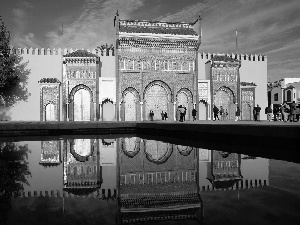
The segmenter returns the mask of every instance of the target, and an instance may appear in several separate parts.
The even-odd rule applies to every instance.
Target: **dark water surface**
[[[185,146],[134,137],[112,139],[67,139],[44,141],[0,142],[0,224],[155,224],[300,224],[300,165],[296,163],[237,154],[233,145],[231,152]]]

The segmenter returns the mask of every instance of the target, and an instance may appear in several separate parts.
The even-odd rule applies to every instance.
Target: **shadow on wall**
[[[3,120],[11,120],[11,118],[9,114],[9,108],[14,106],[17,103],[21,101],[27,101],[28,97],[31,95],[28,91],[27,87],[28,81],[28,75],[30,74],[30,70],[25,68],[28,64],[28,62],[22,62],[23,58],[23,57],[14,53],[9,54],[14,60],[14,69],[18,77],[18,80],[12,85],[5,85],[4,87],[0,88],[0,121]]]

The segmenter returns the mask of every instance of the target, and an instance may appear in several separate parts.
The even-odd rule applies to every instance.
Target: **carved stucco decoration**
[[[54,121],[59,121],[60,119],[60,82],[57,80],[53,81],[56,83],[47,83],[47,80],[43,79],[39,81],[40,85],[40,120],[43,121],[49,120]],[[48,116],[51,115],[50,117]]]

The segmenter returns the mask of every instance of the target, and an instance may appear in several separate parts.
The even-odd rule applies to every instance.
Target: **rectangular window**
[[[277,93],[275,94],[274,95],[274,101],[278,101],[278,93]]]
[[[166,62],[168,61],[164,62],[164,70],[168,70],[168,62]]]

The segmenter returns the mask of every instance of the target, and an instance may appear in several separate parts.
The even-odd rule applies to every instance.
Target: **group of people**
[[[177,114],[179,118],[178,118],[180,122],[186,121],[185,120],[186,115],[187,111],[187,108],[185,106],[179,105],[181,106],[178,106]],[[161,114],[161,118],[162,120],[166,120],[168,119],[168,115],[167,112],[162,111]],[[197,110],[195,109],[193,109],[192,112],[193,121],[195,121],[196,120]],[[153,110],[150,110],[149,117],[152,122],[154,118],[154,114]]]
[[[228,110],[226,109],[224,110],[223,106],[220,106],[220,110],[215,104],[213,107],[213,111],[214,119],[213,117],[214,122],[216,120],[220,120],[219,115],[220,113],[221,120],[228,120]]]
[[[162,120],[167,120],[168,118],[167,112],[163,112],[162,110],[161,115]]]
[[[275,121],[281,121],[288,122],[286,121],[294,122],[298,122],[300,119],[300,105],[297,105],[294,100],[290,105],[285,102],[280,105],[275,105],[273,109],[269,106],[265,108],[265,114],[267,114],[267,120],[270,121],[274,120]],[[228,120],[229,115],[228,110],[223,108],[223,106],[220,106],[220,110],[215,104],[213,107],[213,120]],[[185,106],[179,105],[177,111],[179,118],[180,122],[186,121],[185,120],[187,109]],[[254,121],[260,121],[261,107],[257,104],[253,109],[253,117]],[[237,106],[235,112],[235,121],[240,120],[241,112],[239,106]],[[161,111],[161,120],[167,120],[168,116],[167,112]],[[192,113],[193,121],[196,121],[197,110],[193,108]],[[151,121],[153,121],[154,115],[153,110],[150,110],[149,116]]]
[[[265,114],[266,112],[268,121],[272,121],[272,115],[274,121],[282,121],[286,122],[288,121],[293,122],[297,122],[299,121],[300,113],[300,105],[297,106],[297,105],[294,100],[289,106],[286,101],[282,103],[284,104],[274,106],[273,111],[271,107],[272,106],[270,106],[265,109]]]

